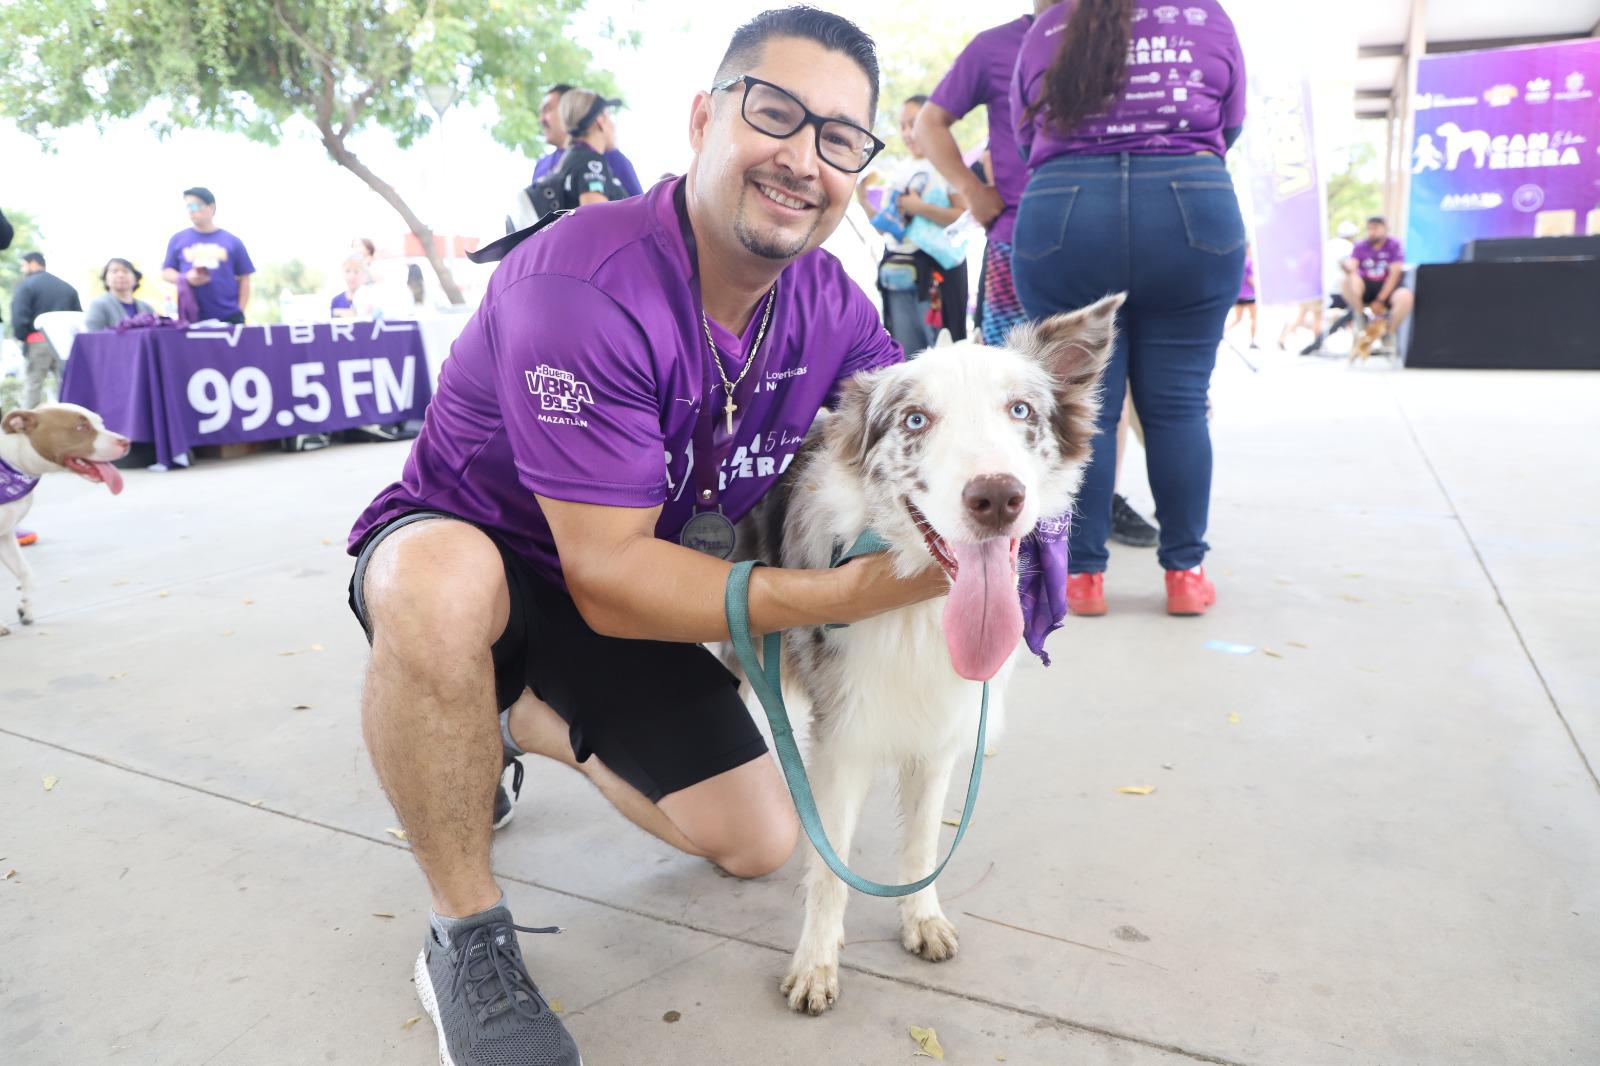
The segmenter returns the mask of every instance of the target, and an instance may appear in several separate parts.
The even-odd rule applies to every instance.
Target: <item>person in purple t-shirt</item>
[[[868,297],[820,245],[839,225],[858,175],[883,146],[870,132],[879,74],[872,41],[842,17],[800,6],[761,14],[737,32],[708,89],[694,96],[689,129],[693,160],[684,178],[659,183],[644,196],[588,206],[521,237],[493,274],[481,305],[454,346],[401,479],[381,492],[353,526],[351,604],[373,643],[363,694],[363,729],[375,767],[429,883],[434,914],[417,967],[418,988],[453,1063],[577,1064],[578,1052],[529,979],[490,861],[491,827],[503,753],[535,752],[582,771],[628,819],[672,845],[745,878],[777,870],[793,851],[798,825],[782,780],[730,674],[701,642],[725,640],[726,554],[709,554],[720,523],[747,515],[787,467],[819,408],[831,402],[842,378],[903,359]],[[750,588],[753,630],[854,621],[942,594],[946,584],[936,571],[901,580],[884,556],[825,571],[757,569]]]
[[[1033,0],[1034,13],[982,31],[968,43],[933,92],[917,119],[916,135],[927,156],[950,185],[966,199],[973,216],[988,232],[978,297],[982,312],[980,327],[985,344],[1001,345],[1010,329],[1027,318],[1016,296],[1011,275],[1012,240],[1017,207],[1027,180],[1027,171],[1017,150],[1009,95],[1013,70],[1022,42],[1036,15],[1050,7],[1053,0]],[[978,106],[986,106],[992,184],[984,183],[965,163],[951,131],[953,125]]]
[[[1228,311],[1240,291],[1246,231],[1223,156],[1243,126],[1245,90],[1244,61],[1231,21],[1217,0],[1147,6],[1134,0],[1067,0],[1040,14],[1024,38],[1013,75],[1010,100],[1019,145],[1031,173],[1016,218],[1012,268],[1017,292],[1031,319],[1085,307],[1109,292],[1127,291],[1113,357],[1104,374],[1099,428],[1071,531],[1067,599],[1074,614],[1105,614],[1103,579],[1113,513],[1116,425],[1128,387],[1143,427],[1149,477],[1160,526],[1157,559],[1166,572],[1167,610],[1174,615],[1200,615],[1215,601],[1215,589],[1204,573],[1212,455],[1206,412],[1208,385]]]
[[[547,90],[539,110],[539,119],[547,141],[555,149],[537,159],[533,176],[534,182],[553,172],[563,161],[570,135],[561,115],[560,102],[565,93],[574,88],[570,84],[560,83]],[[642,195],[642,186],[630,159],[614,146],[603,152],[605,162],[611,173],[630,196]]]
[[[1378,215],[1367,220],[1367,239],[1355,245],[1346,270],[1343,294],[1347,305],[1359,316],[1364,310],[1378,316],[1387,315],[1386,338],[1393,338],[1413,307],[1412,294],[1403,286],[1404,254],[1400,242],[1388,234],[1386,220]],[[1358,316],[1356,330],[1360,330],[1360,320]]]
[[[179,232],[170,239],[163,262],[163,278],[178,286],[180,309],[193,300],[201,319],[214,319],[232,323],[243,323],[250,294],[250,280],[255,268],[241,239],[215,225],[216,203],[214,195],[206,187],[194,187],[184,191],[185,206],[191,218],[191,228]]]

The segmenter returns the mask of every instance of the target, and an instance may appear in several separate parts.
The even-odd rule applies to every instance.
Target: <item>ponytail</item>
[[[1028,107],[1025,117],[1029,119],[1047,111],[1049,123],[1061,134],[1069,134],[1088,117],[1109,107],[1123,88],[1131,29],[1133,0],[1078,0],[1067,20],[1059,52],[1044,76],[1040,97]]]

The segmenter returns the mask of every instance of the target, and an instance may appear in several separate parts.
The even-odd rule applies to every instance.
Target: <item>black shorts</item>
[[[530,564],[485,531],[499,548],[511,601],[507,627],[491,648],[498,709],[509,707],[527,687],[567,721],[573,756],[581,763],[593,755],[653,802],[757,758],[768,749],[739,693],[737,678],[702,645],[605,637],[594,632],[584,621],[570,596],[538,575]],[[350,586],[350,607],[372,639],[361,592],[367,563],[378,544],[395,529],[420,520],[457,517],[439,511],[419,511],[399,516],[370,533],[358,554]]]
[[[1384,284],[1384,280],[1363,279],[1363,305],[1369,305],[1377,300]],[[1397,284],[1393,291],[1397,292],[1405,286]]]

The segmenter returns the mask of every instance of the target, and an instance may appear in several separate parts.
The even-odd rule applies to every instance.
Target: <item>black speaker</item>
[[[1414,325],[1405,363],[1411,368],[1600,369],[1600,259],[1538,261],[1469,262],[1420,266],[1416,273]]]
[[[1576,236],[1484,239],[1467,242],[1464,246],[1461,261],[1492,261],[1600,258],[1600,235]]]

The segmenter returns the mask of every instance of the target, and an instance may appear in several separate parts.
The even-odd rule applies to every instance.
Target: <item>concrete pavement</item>
[[[1153,552],[1117,549],[1108,578],[1109,616],[1071,620],[1051,641],[1055,665],[1020,670],[971,833],[940,886],[963,941],[958,959],[932,967],[899,949],[892,904],[854,897],[841,1002],[820,1020],[789,1015],[776,990],[800,925],[799,860],[767,879],[738,883],[626,826],[577,774],[531,763],[518,818],[498,838],[495,863],[519,922],[565,926],[564,935],[523,937],[536,980],[560,1006],[590,1065],[676,1063],[912,1063],[908,1025],[935,1027],[950,1063],[1308,1066],[1590,1064],[1600,1059],[1600,669],[1591,589],[1600,579],[1600,375],[1402,372],[1269,355],[1256,374],[1225,353],[1215,386],[1217,465],[1209,566],[1222,600],[1204,620],[1167,619]],[[409,984],[427,900],[362,750],[355,708],[366,645],[344,605],[344,537],[353,514],[400,468],[405,444],[206,462],[175,474],[132,473],[120,499],[72,478],[46,481],[33,517],[39,624],[0,639],[0,877],[0,1000],[0,1061],[23,1063],[430,1063],[436,1043]],[[862,873],[888,877],[896,834],[887,788],[878,790],[855,852]],[[1131,496],[1148,511],[1135,454],[1126,470]],[[1208,640],[1252,646],[1243,656],[1206,647]]]

